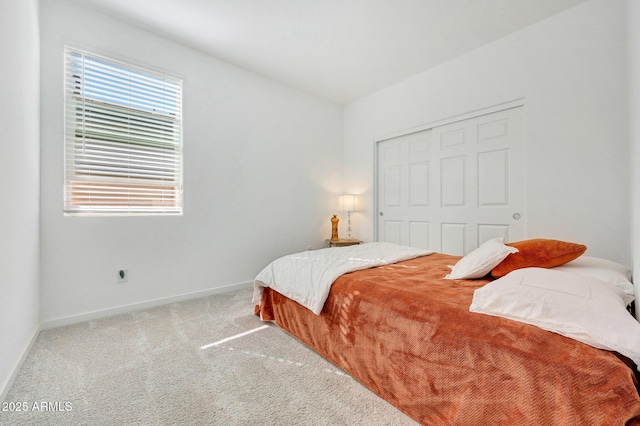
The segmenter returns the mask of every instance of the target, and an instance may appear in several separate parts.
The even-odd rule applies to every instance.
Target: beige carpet
[[[227,293],[45,331],[40,334],[1,408],[16,410],[16,402],[27,411],[0,411],[0,425],[415,425],[412,420],[274,325],[265,326],[253,313],[250,289]]]

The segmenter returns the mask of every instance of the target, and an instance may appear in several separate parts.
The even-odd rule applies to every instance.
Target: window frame
[[[63,209],[65,216],[117,216],[182,215],[184,203],[183,190],[183,120],[182,115],[183,79],[159,70],[65,45],[64,50],[64,186]]]

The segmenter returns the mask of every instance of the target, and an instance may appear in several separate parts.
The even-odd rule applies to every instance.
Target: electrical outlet
[[[128,269],[121,269],[117,271],[117,283],[126,283],[128,280]]]

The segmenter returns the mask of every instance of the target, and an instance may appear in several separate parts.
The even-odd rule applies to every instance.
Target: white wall
[[[5,0],[0,2],[0,54],[4,59],[4,66],[0,67],[0,79],[3,83],[0,98],[0,159],[2,163],[0,170],[0,198],[2,205],[0,212],[0,399],[1,402],[18,364],[38,328],[39,320],[38,295],[39,275],[39,72],[38,0]]]
[[[427,71],[346,106],[344,120],[345,184],[350,191],[363,194],[365,210],[355,216],[356,234],[362,239],[371,240],[373,229],[373,172],[374,138],[520,98],[525,98],[528,213],[528,236],[533,237],[562,239],[586,244],[590,255],[606,257],[629,265],[631,261],[629,227],[629,175],[626,94],[627,84],[625,14],[625,0],[593,0],[545,20],[433,69]]]
[[[632,195],[631,225],[633,232],[633,267],[635,279],[636,303],[636,318],[640,319],[640,272],[640,227],[640,3],[636,0],[627,0],[629,18],[627,22],[628,38],[629,73],[628,77],[630,108],[629,114],[631,153],[630,159],[631,167]]]
[[[49,0],[41,4],[42,94],[42,304],[42,320],[46,321],[248,282],[272,259],[283,254],[322,246],[330,231],[331,195],[340,192],[342,159],[342,111],[341,107],[286,87],[168,40],[63,0]],[[65,44],[164,70],[184,78],[184,215],[180,217],[64,217],[63,209],[63,48]],[[116,271],[120,268],[129,268],[129,283],[116,285]]]

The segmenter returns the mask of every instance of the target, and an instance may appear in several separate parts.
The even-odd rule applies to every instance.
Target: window
[[[180,214],[182,210],[182,126],[181,121],[182,81],[171,77],[78,50],[66,48],[65,97],[66,102],[65,151],[65,214]]]

